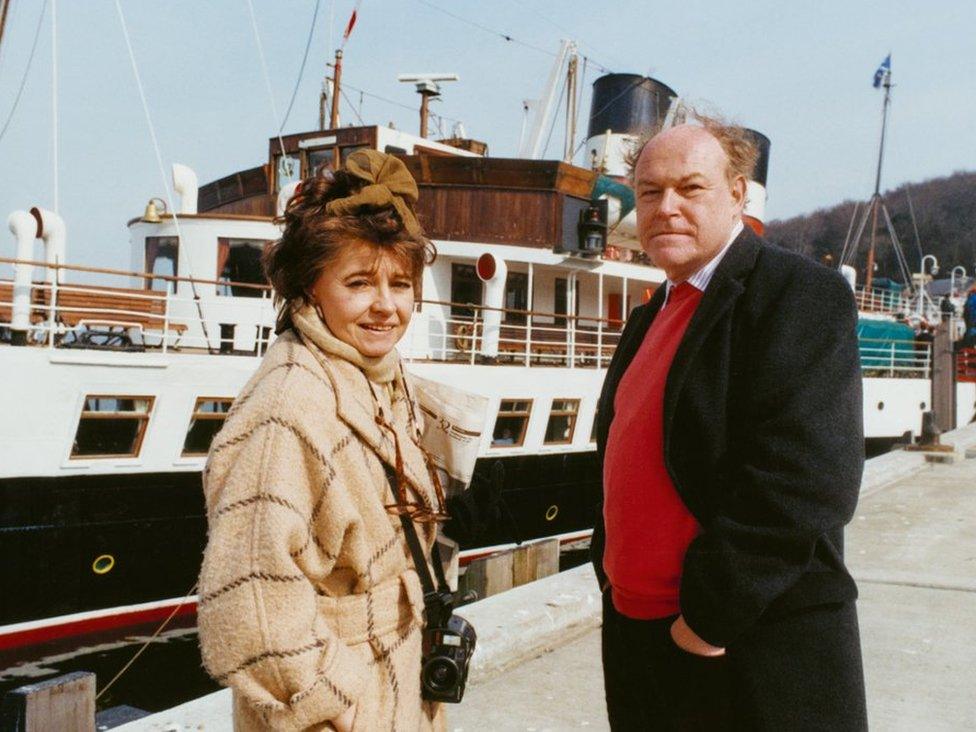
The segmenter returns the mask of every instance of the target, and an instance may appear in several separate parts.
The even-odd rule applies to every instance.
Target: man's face
[[[700,127],[678,126],[662,132],[647,143],[638,160],[635,170],[635,189],[638,232],[642,248],[656,266],[664,270],[670,280],[677,282],[685,280],[713,258],[727,242],[733,226],[741,217],[745,196],[746,180],[740,175],[730,184],[726,175],[728,158],[717,139]]]

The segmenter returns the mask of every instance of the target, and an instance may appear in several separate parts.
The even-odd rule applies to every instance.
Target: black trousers
[[[778,618],[765,620],[717,659],[694,656],[679,649],[670,638],[670,627],[676,616],[655,620],[634,620],[618,614],[606,592],[604,597],[603,660],[606,697],[610,723],[612,730],[803,730],[858,731],[868,729],[856,615],[853,602],[820,606]]]

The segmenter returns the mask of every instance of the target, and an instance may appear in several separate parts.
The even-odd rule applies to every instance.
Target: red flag
[[[361,0],[358,0],[353,10],[343,36],[343,42],[347,41],[357,20],[358,10],[361,4]]]

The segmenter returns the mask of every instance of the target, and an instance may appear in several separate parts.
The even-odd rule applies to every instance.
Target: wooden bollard
[[[474,591],[480,600],[490,596],[556,573],[559,568],[559,539],[548,539],[526,544],[471,562],[459,582],[461,592]]]
[[[67,732],[95,732],[95,709],[96,675],[88,672],[74,672],[34,684],[26,685],[6,693],[0,707],[0,731],[5,732],[49,732],[55,730]]]

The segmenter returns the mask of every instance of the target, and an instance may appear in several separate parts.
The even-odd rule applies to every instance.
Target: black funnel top
[[[613,133],[638,135],[664,121],[672,98],[678,94],[666,85],[654,79],[634,74],[609,74],[599,78],[594,82],[588,131],[588,137],[604,134],[609,128]]]
[[[752,179],[765,187],[767,182],[768,169],[771,143],[768,137],[757,131],[747,128],[745,131],[752,141],[757,147],[759,154]]]

